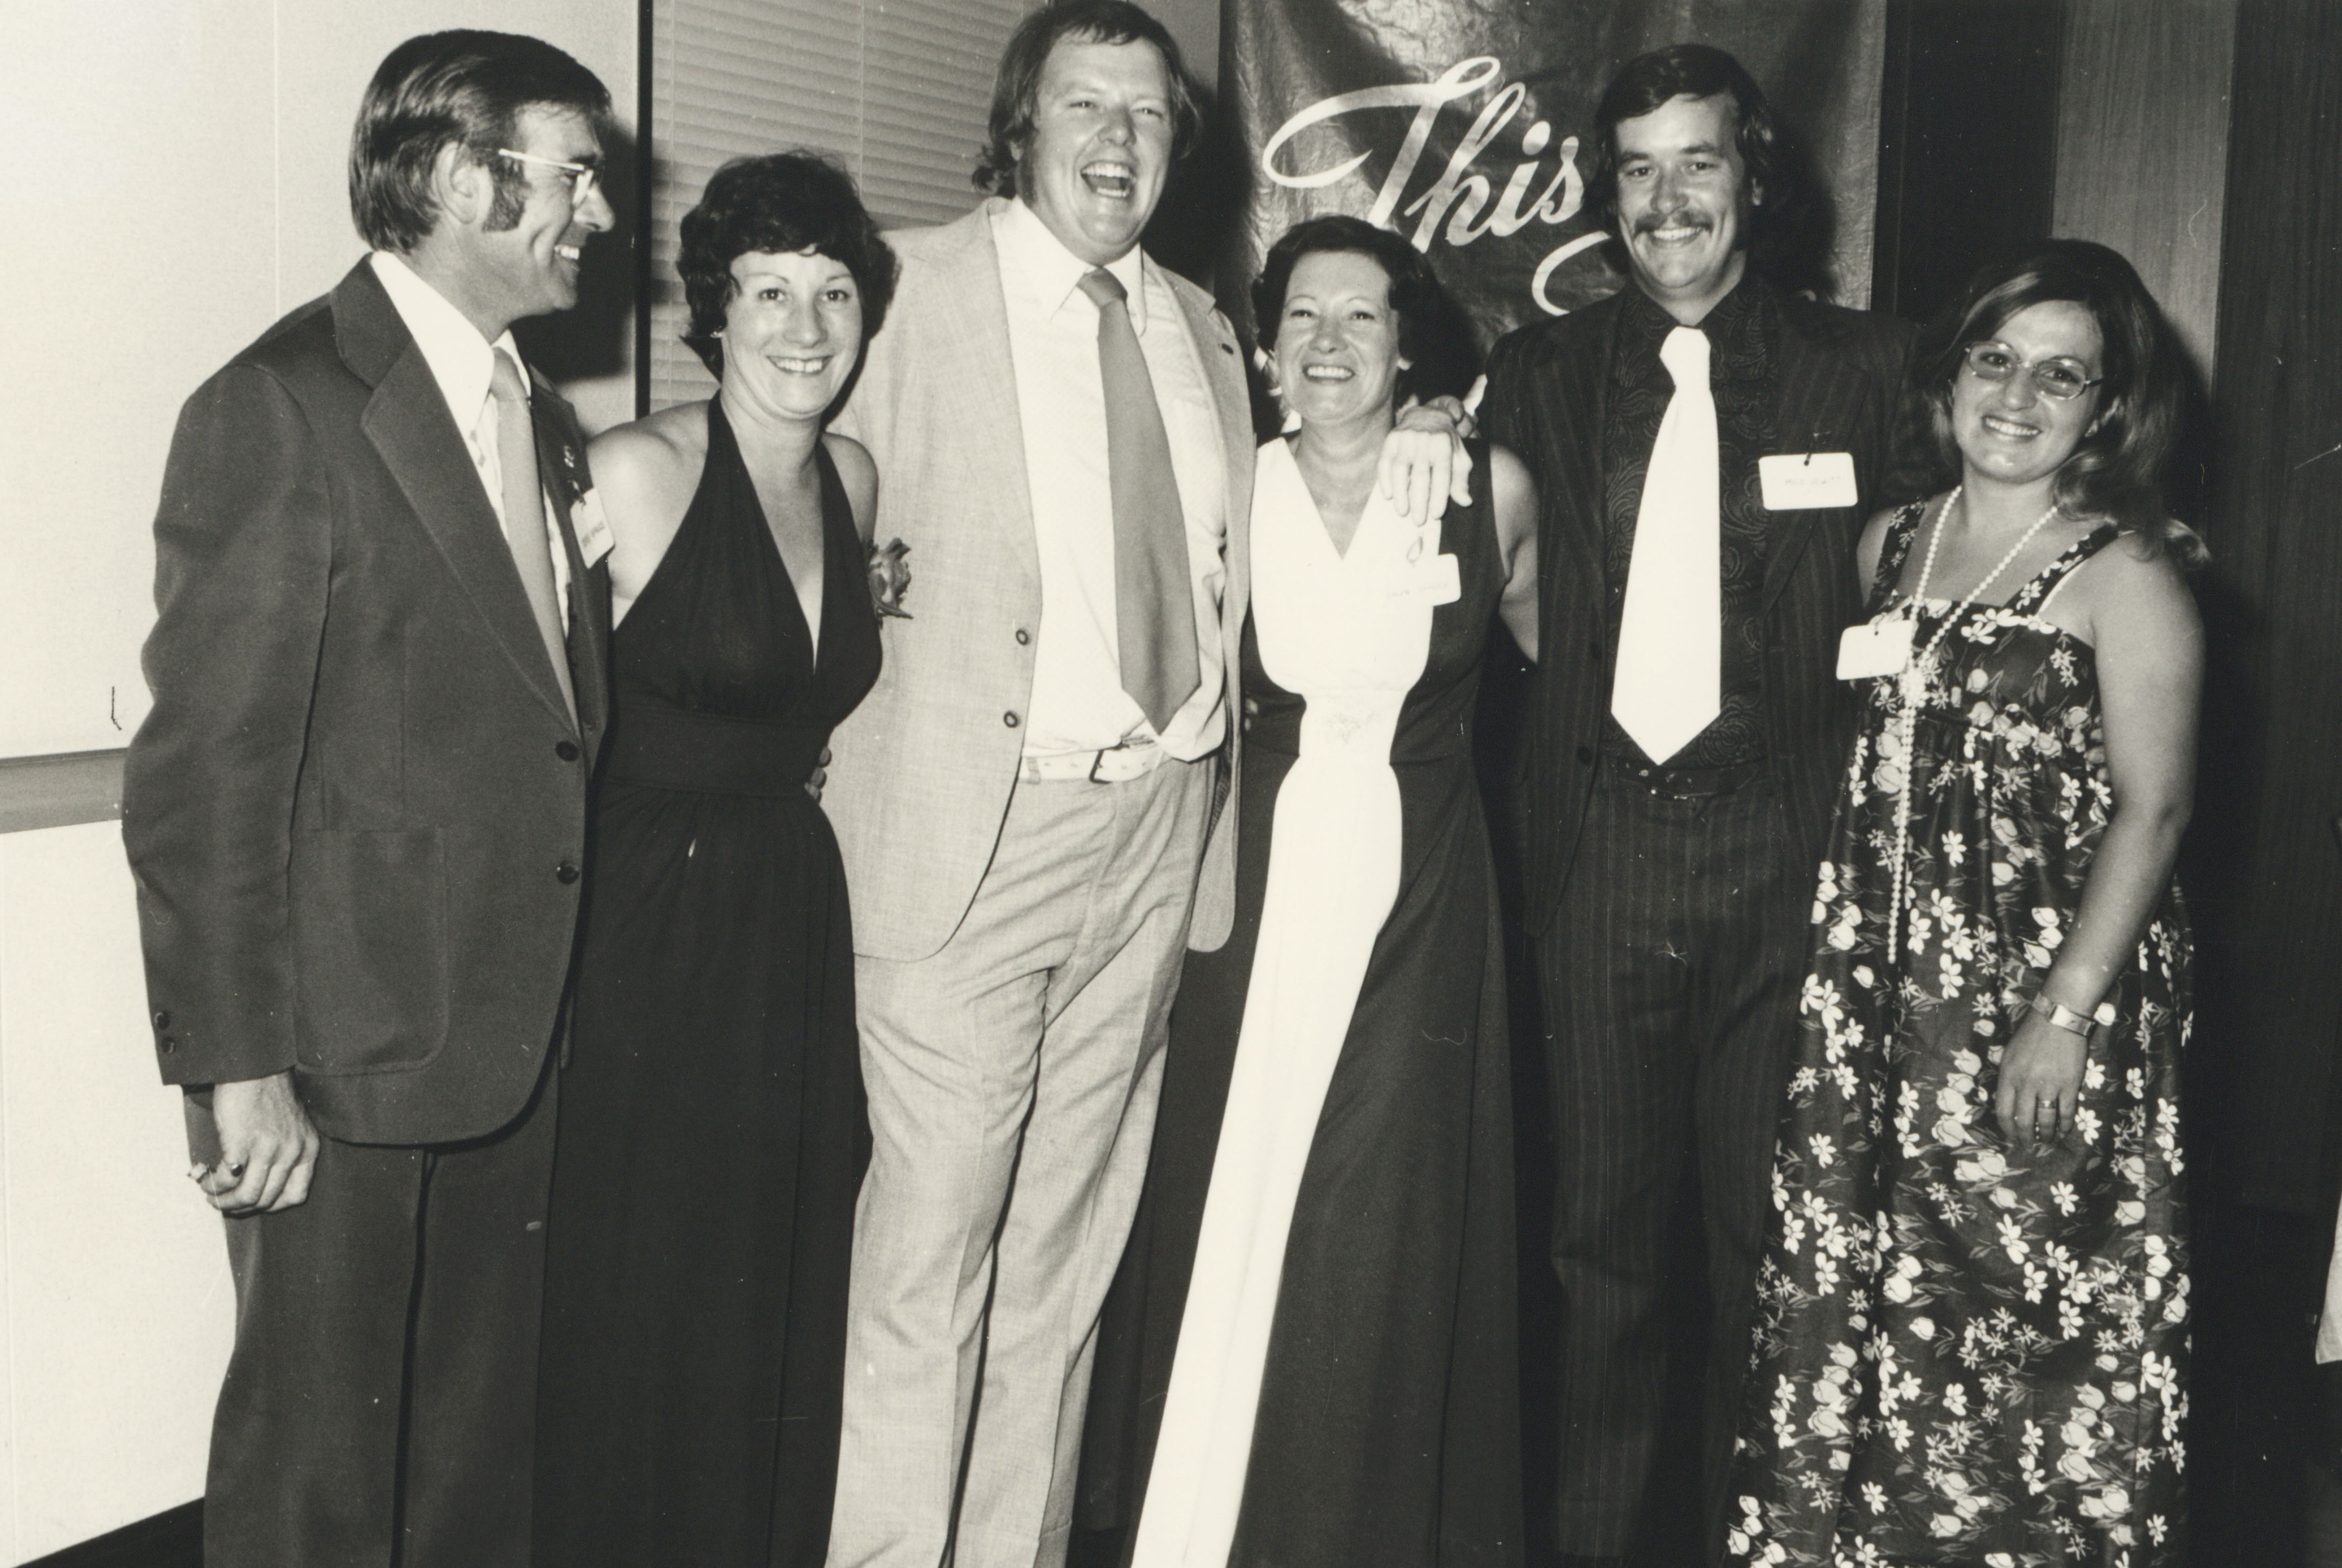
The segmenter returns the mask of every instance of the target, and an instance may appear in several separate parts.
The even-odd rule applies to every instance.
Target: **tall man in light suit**
[[[559,1032],[578,904],[587,776],[604,729],[607,545],[581,509],[584,438],[567,405],[520,366],[510,323],[575,304],[581,246],[613,220],[595,178],[611,101],[599,80],[563,52],[528,37],[466,31],[414,38],[388,55],[366,90],[349,152],[353,216],[375,253],[235,357],[188,400],[173,443],[156,524],[158,619],[144,656],[155,702],[128,753],[123,832],[136,880],[153,1021],[165,1080],[185,1086],[201,1187],[226,1215],[237,1336],[215,1415],[205,1505],[206,1560],[240,1568],[403,1563],[409,1568],[520,1568],[527,1562],[536,1339]]]
[[[882,476],[877,535],[906,539],[914,578],[876,688],[836,734],[826,803],[836,826],[854,900],[857,990],[875,1150],[857,1211],[833,1564],[1014,1568],[1063,1559],[1096,1320],[1132,1219],[1151,1135],[1166,1011],[1186,946],[1224,940],[1231,912],[1233,823],[1214,804],[1227,788],[1254,442],[1237,339],[1205,293],[1143,256],[1138,238],[1197,119],[1175,43],[1156,19],[1124,0],[1072,0],[1028,15],[1004,54],[979,182],[997,194],[954,224],[890,236],[904,268],[886,332],[874,341],[840,427],[869,446]]]
[[[1902,323],[1781,293],[1750,266],[1751,242],[1796,203],[1762,92],[1722,50],[1685,44],[1630,61],[1601,99],[1588,201],[1614,225],[1631,284],[1611,300],[1508,335],[1493,351],[1483,412],[1489,435],[1529,463],[1540,494],[1541,659],[1532,691],[1526,901],[1546,1011],[1558,1168],[1553,1256],[1561,1286],[1559,1543],[1566,1563],[1621,1563],[1635,1549],[1662,1431],[1672,1294],[1698,1285],[1667,1279],[1671,1221],[1686,1190],[1696,1194],[1705,1233],[1713,1336],[1706,1367],[1707,1533],[1738,1404],[1772,1150],[1806,956],[1807,912],[1851,733],[1852,707],[1833,675],[1839,632],[1861,614],[1852,546],[1871,512],[1917,492],[1919,425],[1904,387],[1911,333]]]

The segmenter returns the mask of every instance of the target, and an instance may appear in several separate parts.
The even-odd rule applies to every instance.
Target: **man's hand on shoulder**
[[[212,1110],[221,1151],[218,1161],[196,1173],[197,1182],[213,1206],[230,1217],[277,1211],[301,1204],[307,1198],[321,1141],[299,1100],[289,1070],[259,1079],[219,1083],[213,1088]]]
[[[1463,443],[1476,431],[1474,412],[1484,381],[1464,400],[1446,395],[1404,409],[1384,444],[1378,467],[1380,487],[1391,504],[1411,525],[1422,527],[1442,516],[1449,501],[1460,506],[1470,502],[1471,458]]]

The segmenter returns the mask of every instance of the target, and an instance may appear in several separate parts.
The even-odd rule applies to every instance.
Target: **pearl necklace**
[[[1956,605],[1925,646],[1908,658],[1897,680],[1895,722],[1900,754],[1891,898],[1886,950],[1887,961],[1900,963],[1897,940],[1909,895],[1908,869],[1910,809],[1917,716],[1932,679],[1937,653],[1953,628],[2060,509],[2055,502],[2017,539],[1987,575]],[[1916,621],[1920,600],[1925,597],[1940,547],[1943,527],[1953,506],[1961,500],[1965,486],[1956,486],[1947,496],[1937,516],[1920,575],[1906,607]]]

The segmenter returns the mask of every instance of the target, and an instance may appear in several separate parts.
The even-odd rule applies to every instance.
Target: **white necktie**
[[[1652,447],[1640,500],[1622,620],[1611,710],[1622,727],[1654,762],[1664,763],[1712,721],[1720,707],[1721,610],[1717,426],[1709,377],[1709,339],[1696,327],[1676,327],[1665,340],[1659,354],[1676,386]]]

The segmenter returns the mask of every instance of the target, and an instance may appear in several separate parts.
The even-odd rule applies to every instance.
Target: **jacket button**
[[[1582,764],[1591,764],[1594,760],[1594,750],[1588,746],[1580,746],[1576,749],[1576,759]]]
[[[555,874],[558,881],[565,885],[575,883],[579,879],[580,870],[575,863],[565,860],[557,866]]]
[[[160,1048],[165,1055],[174,1053],[177,1048],[178,1042],[175,1037],[165,1034],[160,1040]]]
[[[1021,628],[1016,630],[1014,634],[1016,642],[1021,646],[1029,645],[1031,638],[1029,631]]]
[[[166,1030],[170,1026],[171,1015],[167,1010],[156,1010],[153,1016],[153,1026],[158,1030]]]
[[[1013,729],[1018,727],[1020,720],[1019,717],[1014,710],[1004,713],[1004,722],[1006,727]]]
[[[557,742],[555,748],[555,756],[564,762],[573,762],[578,759],[581,755],[580,749],[575,743],[565,739]]]

